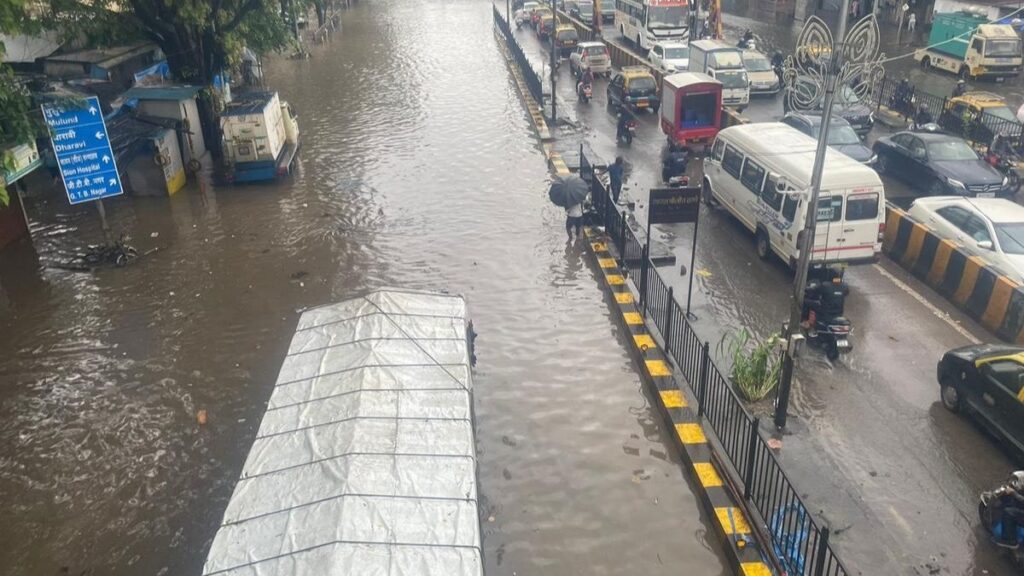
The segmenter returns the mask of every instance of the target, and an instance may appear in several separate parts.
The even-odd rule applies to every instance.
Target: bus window
[[[778,212],[782,205],[783,199],[783,195],[778,192],[777,183],[777,175],[769,174],[765,181],[761,194],[761,197],[764,203],[771,207],[774,211]]]
[[[756,196],[760,194],[766,170],[759,165],[748,158],[742,170],[741,183],[751,192]]]
[[[843,197],[840,195],[832,196],[820,196],[818,203],[818,222],[837,222],[842,220],[842,215]]]
[[[736,149],[732,145],[727,145],[723,158],[723,167],[725,171],[734,177],[739,179],[740,173],[740,169],[744,158],[743,154]]]
[[[847,199],[846,216],[846,221],[869,220],[877,219],[879,207],[879,193],[869,193],[864,194],[849,195]]]
[[[798,204],[798,200],[795,194],[787,194],[785,197],[782,213],[783,217],[788,221],[792,223],[795,216]]]

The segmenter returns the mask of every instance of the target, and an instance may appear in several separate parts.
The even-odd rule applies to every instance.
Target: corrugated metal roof
[[[169,86],[165,87],[134,87],[125,92],[123,98],[128,99],[166,100],[171,101],[187,100],[193,98],[201,91],[202,87],[190,86]]]
[[[248,92],[233,95],[233,101],[227,106],[221,116],[237,116],[261,113],[276,93],[272,92],[256,91],[258,92]]]
[[[149,43],[138,44],[105,48],[96,48],[48,56],[45,60],[51,62],[94,64],[106,67],[114,66],[137,55],[158,50],[157,45]]]
[[[467,339],[467,310],[464,298],[443,294],[384,289],[361,298],[303,312],[257,434],[204,566],[203,575],[316,576],[329,574],[407,576],[481,576],[483,571],[477,494],[475,448],[472,416],[471,351]]]

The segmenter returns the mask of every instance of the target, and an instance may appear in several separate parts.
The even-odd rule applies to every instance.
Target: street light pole
[[[774,421],[777,428],[785,429],[794,367],[794,336],[799,333],[803,315],[804,293],[809,267],[813,254],[818,215],[818,205],[823,169],[827,151],[828,136],[839,75],[842,68],[842,57],[845,37],[847,13],[849,9],[849,0],[843,0],[839,24],[839,32],[829,60],[829,66],[825,79],[825,92],[821,122],[812,174],[804,229],[798,236],[799,257],[791,302],[790,318],[785,330],[785,340],[787,344],[784,356],[775,408]]]
[[[506,23],[508,23],[510,27],[511,25],[510,10],[510,6],[511,0],[506,0]]]
[[[551,63],[550,68],[551,82],[551,107],[552,111],[551,118],[552,124],[557,124],[556,119],[557,118],[556,111],[556,62],[557,64],[556,55],[555,40],[554,35],[558,20],[556,8],[556,0],[551,0],[552,24],[552,28],[549,32],[548,37],[549,44],[551,45]]]

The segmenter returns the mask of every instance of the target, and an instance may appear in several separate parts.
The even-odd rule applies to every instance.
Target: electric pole
[[[829,61],[825,82],[825,91],[821,123],[812,172],[804,229],[798,236],[799,257],[791,302],[790,318],[785,330],[786,348],[782,367],[773,423],[780,429],[785,429],[794,368],[794,336],[800,333],[800,325],[803,319],[803,303],[808,271],[813,254],[818,215],[818,203],[824,164],[828,147],[827,143],[834,102],[844,45],[849,0],[843,0],[839,23],[839,30]],[[798,46],[795,58],[805,57]]]
[[[557,124],[556,119],[556,70],[557,59],[555,43],[555,30],[558,20],[556,6],[556,0],[551,0],[552,24],[552,29],[548,31],[548,40],[551,47],[551,62],[550,66],[551,88],[551,106],[552,112],[551,117],[552,125]]]

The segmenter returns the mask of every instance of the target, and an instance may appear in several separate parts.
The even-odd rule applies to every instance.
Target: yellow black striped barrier
[[[888,256],[952,302],[1004,341],[1024,344],[1024,286],[1001,274],[982,257],[968,255],[952,240],[940,238],[924,224],[915,221],[899,208],[887,206],[886,225],[883,248]]]
[[[736,574],[740,576],[772,576],[773,572],[764,559],[758,531],[752,528],[740,497],[729,488],[724,480],[725,473],[720,469],[704,431],[695,401],[690,392],[682,390],[677,385],[666,356],[648,330],[644,318],[615,256],[611,251],[611,240],[598,230],[589,227],[585,229],[588,240],[588,251],[593,255],[605,286],[614,300],[613,308],[620,323],[629,336],[631,352],[642,368],[640,372],[664,421],[670,423],[675,432],[674,442],[697,488],[697,494],[710,514],[714,532],[719,538]]]

